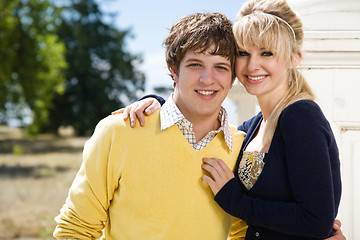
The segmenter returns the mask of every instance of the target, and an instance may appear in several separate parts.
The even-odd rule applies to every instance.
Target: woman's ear
[[[299,66],[302,58],[302,56],[301,52],[296,52],[292,57],[292,68],[295,68]]]

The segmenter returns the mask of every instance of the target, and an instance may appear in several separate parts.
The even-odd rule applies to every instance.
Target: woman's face
[[[284,96],[288,88],[289,65],[284,57],[280,57],[276,56],[271,52],[266,49],[261,49],[254,46],[249,46],[247,50],[240,50],[237,55],[235,68],[236,76],[249,93],[256,96],[260,100],[269,100],[274,101],[274,99],[279,99]]]

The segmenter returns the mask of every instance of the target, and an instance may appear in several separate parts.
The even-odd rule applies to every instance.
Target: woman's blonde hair
[[[301,21],[285,0],[248,0],[241,8],[238,13],[237,18],[233,26],[233,30],[237,44],[239,49],[246,51],[249,46],[254,46],[258,48],[263,48],[271,52],[278,57],[285,57],[288,63],[289,73],[288,79],[289,89],[286,95],[281,99],[272,112],[267,120],[267,124],[265,130],[264,143],[270,143],[277,125],[279,117],[284,109],[291,104],[300,100],[314,100],[314,95],[310,87],[302,75],[297,68],[293,67],[291,63],[294,56],[298,53],[301,58],[301,50],[304,35]]]

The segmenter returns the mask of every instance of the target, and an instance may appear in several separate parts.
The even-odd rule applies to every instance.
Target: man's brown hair
[[[186,16],[180,19],[177,23],[173,25],[167,38],[165,39],[164,44],[166,48],[166,60],[168,68],[171,72],[171,68],[174,68],[178,74],[180,63],[181,61],[188,51],[192,51],[202,53],[210,50],[212,54],[222,56],[230,60],[233,79],[235,78],[235,74],[234,69],[236,53],[236,44],[232,29],[232,23],[224,14],[213,12],[208,13],[197,13]]]

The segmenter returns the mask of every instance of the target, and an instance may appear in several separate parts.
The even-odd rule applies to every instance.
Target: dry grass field
[[[0,240],[11,239],[24,240],[53,239],[52,232],[55,226],[53,219],[56,216],[65,200],[68,189],[81,163],[81,154],[84,143],[89,138],[62,137],[51,135],[39,135],[33,140],[26,139],[20,129],[8,128],[0,125]]]

